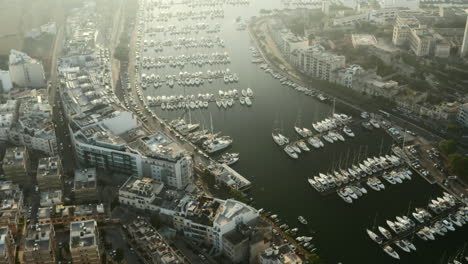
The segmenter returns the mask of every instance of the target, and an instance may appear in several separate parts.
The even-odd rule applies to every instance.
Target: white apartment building
[[[197,241],[208,243],[214,247],[219,252],[223,252],[223,235],[235,229],[240,224],[245,224],[259,217],[258,211],[251,207],[238,201],[230,199],[226,200],[222,200],[208,197],[198,197],[197,199],[187,198],[181,201],[179,207],[179,212],[173,215],[173,222],[176,229],[184,233],[184,236]]]
[[[319,79],[323,80],[330,81],[332,77],[332,74],[335,70],[340,69],[345,67],[345,56],[338,55],[327,51],[320,45],[314,45],[300,51],[300,58],[299,69],[304,73]]]
[[[149,178],[145,178],[141,179],[136,177],[130,177],[122,186],[119,190],[119,196],[118,194],[120,204],[126,205],[142,210],[146,210],[155,211],[160,208],[153,203],[164,188],[164,184]]]
[[[15,50],[11,50],[9,58],[9,69],[12,82],[17,85],[21,87],[37,88],[41,88],[46,86],[44,69],[43,68],[42,63],[30,57],[26,54]]]

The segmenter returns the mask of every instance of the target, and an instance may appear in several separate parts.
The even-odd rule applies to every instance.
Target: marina
[[[428,205],[427,209],[417,207],[411,216],[403,215],[402,217],[397,216],[395,221],[386,220],[386,227],[380,226],[372,231],[368,229],[366,231],[371,239],[378,244],[382,246],[383,250],[393,258],[399,259],[400,256],[395,249],[396,248],[408,253],[412,251],[416,251],[415,245],[411,242],[417,237],[423,241],[433,241],[440,237],[447,235],[451,232],[455,232],[457,228],[463,227],[468,221],[468,207],[464,206],[452,196],[445,192],[442,197],[438,197],[437,200],[433,200]],[[393,231],[392,234],[389,230]]]
[[[381,176],[376,177],[386,186],[393,185],[385,191],[371,191],[366,181],[377,176],[372,175],[353,181],[368,189],[367,198],[351,206],[339,199],[312,190],[307,178],[330,170],[330,163],[341,170],[339,163],[347,152],[356,153],[365,148],[365,158],[380,157],[384,152],[393,157],[391,150],[393,139],[382,129],[378,129],[366,118],[372,129],[364,128],[359,112],[340,103],[333,107],[333,99],[314,87],[304,87],[289,79],[286,74],[275,71],[262,59],[246,31],[238,30],[236,19],[242,15],[242,21],[257,15],[260,9],[285,7],[278,1],[261,1],[252,1],[247,12],[244,6],[227,4],[223,7],[228,9],[223,18],[216,16],[211,22],[211,14],[204,20],[199,17],[199,12],[181,21],[175,19],[175,13],[182,10],[167,10],[164,18],[157,15],[151,23],[154,30],[144,34],[140,41],[155,39],[155,47],[141,48],[139,63],[146,57],[157,62],[156,58],[184,55],[193,58],[195,54],[226,54],[230,59],[230,64],[200,62],[201,66],[179,59],[171,66],[168,61],[164,67],[139,68],[137,76],[159,75],[161,84],[154,87],[156,81],[147,83],[146,88],[140,87],[138,100],[147,102],[147,108],[154,114],[165,120],[179,120],[183,113],[191,112],[191,120],[186,120],[186,124],[199,124],[199,128],[184,137],[203,148],[203,141],[197,141],[207,134],[218,134],[210,129],[209,123],[230,138],[223,138],[225,144],[232,140],[228,147],[210,154],[218,161],[223,161],[226,166],[235,160],[231,154],[239,154],[241,159],[231,164],[236,171],[253,183],[247,194],[255,207],[275,212],[277,218],[273,219],[266,212],[262,213],[295,239],[314,237],[310,242],[299,241],[309,252],[316,252],[328,263],[394,263],[393,259],[371,241],[365,231],[377,211],[380,218],[389,219],[401,212],[409,200],[416,204],[426,204],[427,195],[439,193],[440,188],[427,182],[415,172],[411,181],[405,180],[405,184],[391,184]],[[400,256],[400,263],[430,263],[445,253],[453,255],[465,244],[468,230],[465,225],[443,239],[433,241],[429,244],[418,240],[414,242],[417,252]],[[345,138],[344,142],[339,139],[335,142],[328,131],[319,132],[312,126],[331,118],[330,113],[337,111],[355,119],[335,130]],[[195,40],[218,39],[224,41],[224,46],[212,43],[211,47],[186,47],[156,45],[157,38],[168,38],[173,39],[181,37]],[[254,93],[253,97],[239,96],[230,107],[225,99],[226,107],[217,105],[221,98],[219,91],[236,90],[241,95],[249,86]],[[297,159],[291,159],[283,148],[294,142],[304,142],[309,151],[295,144],[301,151]],[[154,101],[158,97],[184,98],[179,102],[170,102],[171,107],[162,110],[162,103]],[[290,141],[279,148],[271,132],[277,132]],[[239,78],[237,82],[225,82],[224,73],[228,69]],[[282,121],[282,127],[287,129],[272,130],[272,124],[278,119]],[[208,71],[222,73],[216,78],[206,78]],[[205,29],[195,30],[195,23],[206,23]],[[180,72],[189,73],[179,86]],[[321,144],[313,137],[318,136],[324,147],[315,148]],[[307,224],[299,223],[299,215],[306,220]],[[198,94],[211,97],[211,99],[198,98]],[[212,1],[216,6],[225,1]],[[399,247],[389,244],[395,250],[401,251]],[[296,121],[301,111],[301,122]],[[193,108],[189,107],[192,100],[195,104]],[[252,107],[247,107],[247,97]],[[337,193],[335,188],[328,193]],[[200,78],[198,86],[195,78]],[[168,85],[172,78],[173,86]],[[334,141],[333,145],[326,138]]]

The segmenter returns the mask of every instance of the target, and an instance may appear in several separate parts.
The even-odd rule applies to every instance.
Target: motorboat
[[[392,234],[389,232],[391,231],[389,231],[383,227],[379,226],[378,229],[383,236],[388,239],[392,239]]]
[[[369,236],[372,240],[378,244],[382,244],[383,240],[382,238],[375,233],[368,229],[366,229],[366,231]]]
[[[301,224],[306,225],[308,224],[308,222],[303,216],[299,216],[298,219],[298,220]]]
[[[390,256],[396,259],[400,259],[399,254],[391,247],[387,245],[387,246],[384,247],[384,251]]]

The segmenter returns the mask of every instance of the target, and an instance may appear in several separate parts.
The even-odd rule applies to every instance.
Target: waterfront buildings
[[[15,263],[16,253],[16,247],[14,239],[8,227],[6,226],[2,226],[4,227],[0,227],[0,264],[13,264]]]
[[[70,227],[70,242],[69,242],[72,261],[75,264],[101,264],[101,257],[100,240],[96,220],[86,220],[84,221],[71,222]]]
[[[84,167],[95,167],[126,174],[152,178],[179,189],[183,189],[192,181],[193,173],[193,164],[191,155],[166,135],[160,132],[153,134],[130,112],[123,107],[115,96],[110,86],[110,79],[109,72],[104,70],[108,65],[108,54],[102,49],[98,49],[93,55],[86,56],[86,61],[78,55],[62,59],[62,63],[59,70],[62,80],[62,99],[64,103],[65,112],[70,123],[70,132],[77,159]]]
[[[36,179],[40,190],[43,191],[50,191],[61,190],[63,182],[62,175],[61,161],[60,161],[59,157],[48,157],[39,159],[37,171],[37,175]]]
[[[331,80],[334,71],[345,67],[345,57],[325,50],[324,46],[318,45],[313,45],[315,46],[310,46],[305,49],[299,50],[299,70],[306,74],[307,74],[318,79],[329,81]]]
[[[41,88],[46,87],[44,70],[41,62],[31,58],[26,54],[22,52],[14,50],[11,50],[9,58],[9,70],[12,82],[16,85],[21,87],[32,88]]]
[[[302,264],[303,262],[301,258],[295,253],[293,249],[291,249],[289,245],[285,244],[284,244],[280,246],[273,246],[268,248],[260,255],[259,262],[261,264]]]
[[[39,264],[55,264],[55,236],[54,227],[50,224],[34,224],[28,226],[26,232],[23,256],[24,263]]]
[[[14,235],[21,230],[17,230],[18,225],[22,214],[23,206],[23,193],[17,184],[13,184],[12,182],[8,181],[0,181],[0,200],[1,204],[0,209],[0,227],[7,226]]]
[[[176,252],[166,241],[151,224],[144,220],[136,220],[128,225],[126,229],[128,236],[133,247],[138,250],[140,255],[144,256],[146,260],[150,263],[172,264],[179,263],[185,263],[182,257],[177,254]]]
[[[2,166],[5,178],[5,180],[18,184],[22,186],[27,186],[31,182],[31,178],[29,174],[30,172],[30,168],[29,151],[24,147],[15,147],[11,148],[7,148],[5,154]]]
[[[173,215],[173,223],[176,230],[183,232],[184,236],[193,240],[210,244],[218,252],[224,252],[224,248],[223,235],[233,230],[240,224],[246,224],[253,220],[258,218],[259,214],[257,210],[247,205],[233,199],[224,200],[208,197],[201,196],[196,198],[186,197],[180,201],[179,207],[179,211]]]
[[[97,173],[95,168],[88,168],[84,169],[76,169],[74,173],[74,186],[73,190],[74,194],[74,197],[77,202],[85,202],[94,201],[98,200],[97,177]]]

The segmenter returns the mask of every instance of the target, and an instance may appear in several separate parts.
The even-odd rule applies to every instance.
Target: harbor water
[[[205,35],[193,33],[184,37],[201,37],[214,38],[218,36],[225,41],[225,47],[182,49],[165,48],[163,52],[144,54],[153,56],[186,55],[197,53],[228,52],[232,62],[227,65],[207,65],[202,67],[187,65],[182,69],[168,67],[143,71],[148,74],[153,73],[163,76],[169,74],[178,76],[180,71],[193,72],[229,69],[240,77],[238,83],[225,84],[221,79],[195,87],[175,85],[172,89],[166,85],[159,88],[148,87],[144,92],[145,96],[193,95],[211,93],[217,95],[219,90],[245,89],[250,86],[254,94],[251,106],[240,105],[238,100],[232,108],[219,108],[212,101],[207,109],[192,110],[190,114],[193,123],[199,123],[209,130],[213,124],[213,131],[233,137],[234,143],[227,151],[240,153],[240,161],[233,167],[252,182],[253,186],[247,194],[254,199],[254,206],[278,214],[280,219],[291,227],[298,227],[301,234],[312,234],[318,253],[325,263],[397,263],[368,237],[365,230],[376,225],[385,226],[385,220],[408,214],[408,208],[425,207],[429,200],[442,194],[442,190],[436,185],[431,185],[417,175],[402,184],[390,185],[385,182],[386,190],[378,192],[368,189],[369,193],[349,205],[334,193],[325,196],[320,194],[308,184],[307,178],[350,163],[356,160],[389,153],[392,140],[383,130],[366,131],[357,121],[350,126],[356,135],[353,139],[347,137],[345,142],[325,143],[325,148],[298,155],[299,159],[293,160],[273,142],[271,135],[273,129],[282,129],[283,134],[293,140],[298,137],[293,128],[295,124],[312,129],[312,124],[330,116],[334,110],[331,102],[324,103],[315,98],[307,96],[281,84],[253,63],[250,48],[253,44],[247,31],[237,31],[235,21],[239,16],[244,20],[259,14],[260,9],[282,8],[279,0],[252,0],[249,6],[224,6],[225,18],[198,22],[221,23],[221,33]],[[417,248],[417,252],[405,253],[394,246],[401,256],[400,263],[447,263],[447,259],[456,255],[468,241],[468,227],[464,226],[434,241],[423,241],[415,236],[413,240]],[[170,111],[154,108],[158,115],[168,120],[179,118],[185,113],[181,110]],[[334,111],[353,116],[354,120],[360,120],[359,113],[337,104]],[[199,23],[189,20],[178,22],[173,18],[167,24],[182,24]],[[300,214],[309,221],[307,226],[300,224],[297,219]],[[172,9],[179,9],[183,6],[177,6]],[[173,39],[181,37],[176,35]]]

